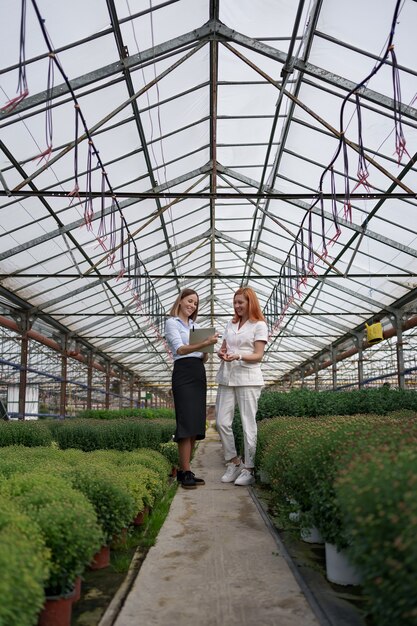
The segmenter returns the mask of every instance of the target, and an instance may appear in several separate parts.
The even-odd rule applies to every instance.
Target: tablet
[[[215,327],[191,329],[189,335],[189,343],[190,345],[194,344],[199,343],[205,339],[215,334],[216,330]],[[210,353],[214,353],[214,346],[217,344],[213,344],[202,349],[198,349],[199,352]]]

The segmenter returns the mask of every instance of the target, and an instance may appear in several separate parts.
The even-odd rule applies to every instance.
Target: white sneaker
[[[237,465],[232,462],[227,464],[227,469],[225,473],[221,478],[221,482],[225,483],[234,482],[237,478],[239,475],[241,471],[241,464]]]
[[[247,469],[242,469],[241,473],[240,474],[234,482],[235,485],[243,486],[247,486],[252,484],[255,483],[255,477],[251,471]]]

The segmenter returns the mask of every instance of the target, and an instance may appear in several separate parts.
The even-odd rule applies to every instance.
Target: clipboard
[[[199,343],[205,339],[215,334],[216,330],[213,326],[208,328],[191,329],[189,333],[189,343],[190,345]],[[215,344],[213,344],[197,350],[200,352],[207,353],[213,353]]]

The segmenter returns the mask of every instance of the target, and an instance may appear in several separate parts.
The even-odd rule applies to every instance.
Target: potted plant
[[[44,603],[44,586],[49,576],[50,552],[46,547],[39,528],[28,516],[21,512],[16,504],[4,495],[0,495],[0,615],[0,623],[9,626],[20,626],[24,624],[33,624]]]
[[[125,452],[114,450],[99,450],[91,453],[92,460],[107,464],[111,462],[116,469],[117,474],[123,482],[125,486],[136,501],[136,513],[142,512],[145,507],[152,507],[156,497],[162,493],[161,483],[157,474],[153,471],[140,464],[136,464],[130,460],[132,452]]]
[[[45,593],[54,607],[53,626],[58,626],[57,606],[63,606],[64,613],[59,616],[62,624],[69,623],[71,616],[71,596],[76,578],[81,574],[103,542],[103,533],[98,524],[94,508],[84,495],[71,487],[65,479],[38,471],[32,474],[15,474],[4,485],[5,491],[13,500],[39,527],[46,545],[50,552],[50,573],[45,585]],[[42,626],[49,626],[46,602],[45,613],[39,618]]]
[[[64,476],[68,478],[74,488],[82,492],[91,503],[94,508],[98,522],[103,532],[103,539],[105,545],[109,544],[113,537],[127,527],[136,511],[136,502],[124,483],[116,467],[107,467],[103,464],[93,463],[87,459],[83,459],[76,467],[69,467],[64,470]]]
[[[350,539],[349,556],[362,573],[364,593],[368,601],[370,613],[378,626],[390,626],[397,624],[412,626],[416,625],[417,533],[417,450],[416,441],[410,438],[410,429],[395,450],[391,442],[357,455],[337,478],[335,485],[336,495],[345,527]]]
[[[171,475],[176,475],[176,471],[179,465],[178,445],[173,441],[168,441],[170,442],[160,443],[158,447],[158,451],[170,462],[171,466]]]

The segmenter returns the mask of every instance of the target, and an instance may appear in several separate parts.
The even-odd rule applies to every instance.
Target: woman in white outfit
[[[256,415],[259,397],[264,383],[260,365],[268,339],[268,329],[256,295],[251,287],[243,287],[235,292],[233,302],[235,315],[232,320],[227,324],[218,356],[222,361],[217,375],[218,391],[216,403],[216,422],[223,448],[227,469],[221,480],[227,483],[232,481],[236,485],[249,485],[255,483],[254,470],[254,460],[256,451],[257,433]],[[244,438],[244,462],[238,457],[233,433],[232,426],[236,402],[239,408]]]

